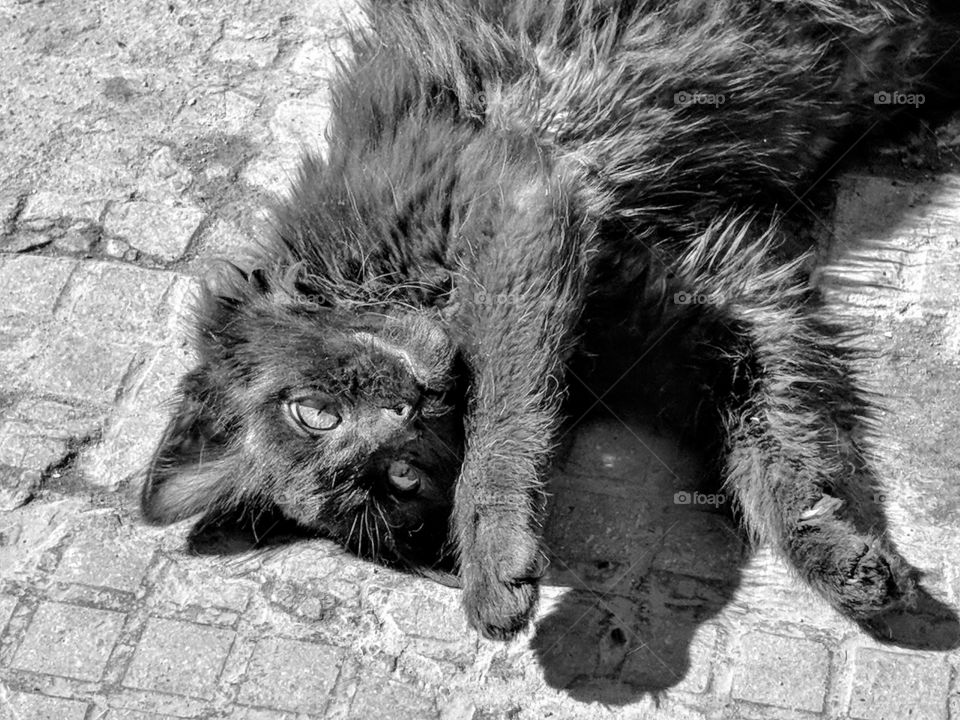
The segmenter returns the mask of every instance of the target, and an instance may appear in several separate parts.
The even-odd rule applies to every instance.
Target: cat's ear
[[[147,469],[141,492],[141,510],[144,518],[151,523],[166,524],[204,512],[226,501],[231,495],[233,474],[228,467],[230,459],[227,452],[229,433],[224,425],[216,395],[209,387],[205,368],[199,368],[186,375],[181,381],[179,402]]]

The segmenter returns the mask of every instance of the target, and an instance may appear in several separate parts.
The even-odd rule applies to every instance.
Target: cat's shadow
[[[544,586],[544,607],[531,642],[548,684],[582,701],[619,705],[671,690],[699,693],[709,689],[718,631],[714,618],[735,598],[753,549],[694,443],[667,432],[653,420],[629,412],[606,400],[612,407],[582,421],[567,457],[554,476],[552,508],[545,533],[551,564]],[[915,608],[890,612],[859,628],[879,642],[915,649],[948,650],[960,647],[960,619],[953,609],[922,591]],[[764,610],[761,606],[753,619],[737,619],[733,623],[763,624]],[[821,603],[823,613],[836,613],[810,592],[802,591],[811,603]],[[784,565],[784,583],[792,582]],[[836,616],[827,625],[846,622]]]
[[[532,643],[548,683],[580,700],[619,704],[672,689],[698,693],[708,689],[718,623],[711,622],[733,599],[742,585],[752,549],[717,481],[709,455],[710,440],[692,436],[682,418],[697,411],[697,390],[683,374],[683,339],[664,336],[652,351],[628,338],[616,338],[609,346],[618,357],[596,377],[589,372],[589,388],[580,384],[565,456],[553,477],[553,503],[545,534],[552,563],[544,588],[546,611],[537,623]],[[943,651],[960,648],[960,619],[956,611],[922,588],[913,607],[888,612],[859,625],[859,630],[880,643],[918,650]],[[862,530],[885,532],[888,522],[882,496],[855,488],[845,501],[855,506]],[[808,597],[834,616],[827,625],[847,622],[811,593]],[[843,251],[856,251],[858,239],[849,237]],[[762,625],[764,609],[759,607],[755,620]],[[784,583],[792,582],[784,560]],[[656,414],[644,413],[637,408],[656,408]]]
[[[713,643],[713,629],[705,624],[726,606],[740,582],[740,571],[748,552],[747,541],[730,517],[729,504],[691,448],[680,439],[663,434],[645,420],[614,407],[585,419],[578,427],[568,455],[553,478],[553,499],[545,540],[552,561],[543,592],[546,604],[531,642],[549,684],[582,700],[617,704],[674,687],[702,691],[704,682],[695,661],[698,653],[709,653]]]

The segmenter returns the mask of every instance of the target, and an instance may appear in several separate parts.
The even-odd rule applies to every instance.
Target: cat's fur
[[[544,564],[538,538],[544,483],[561,422],[566,363],[595,326],[628,326],[635,337],[680,324],[696,333],[694,367],[710,368],[711,423],[723,433],[717,461],[746,525],[757,537],[775,543],[798,573],[848,616],[863,619],[912,596],[915,574],[880,531],[857,513],[858,498],[874,486],[867,453],[870,407],[849,373],[844,342],[812,304],[798,264],[779,261],[782,239],[775,208],[792,205],[831,160],[891,108],[873,103],[876,92],[932,93],[927,72],[957,35],[923,0],[531,0],[507,1],[427,0],[375,4],[336,83],[326,157],[306,156],[290,195],[276,207],[260,269],[211,284],[196,311],[200,364],[181,384],[182,401],[149,470],[142,497],[145,517],[160,523],[243,502],[272,502],[303,524],[321,529],[367,556],[410,564],[436,561],[450,516],[467,616],[488,637],[509,638],[528,623]],[[345,419],[336,437],[306,433],[285,415],[298,395],[331,397]],[[420,491],[405,495],[389,477],[398,458],[417,467]],[[710,298],[705,304],[677,302],[678,292]],[[402,406],[413,411],[399,422],[389,412]]]

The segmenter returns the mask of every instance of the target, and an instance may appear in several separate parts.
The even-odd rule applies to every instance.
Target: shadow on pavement
[[[687,395],[676,387],[677,378],[661,372],[667,365],[658,353],[623,376],[622,368],[591,368],[591,388],[615,387],[608,395],[582,388],[574,396],[572,418],[580,418],[552,484],[553,500],[545,535],[551,563],[544,593],[547,612],[538,623],[531,643],[548,683],[579,700],[621,704],[636,700],[639,695],[701,683],[699,668],[711,663],[696,663],[698,653],[712,653],[713,629],[703,625],[726,606],[740,582],[741,568],[747,556],[746,539],[733,521],[729,501],[720,490],[708,459],[710,441],[669,431],[676,424],[663,415],[672,408],[672,401],[648,396],[652,386],[675,400]],[[570,588],[551,606],[551,585]],[[657,416],[639,415],[637,407],[658,407]]]
[[[722,611],[737,590],[750,549],[746,537],[733,518],[730,497],[724,496],[715,471],[719,440],[706,415],[702,386],[712,386],[710,372],[690,372],[688,338],[680,330],[664,335],[640,363],[622,355],[632,344],[621,337],[596,357],[619,357],[606,366],[589,368],[590,382],[574,393],[572,416],[575,427],[563,462],[552,480],[553,501],[545,535],[552,563],[546,584],[569,588],[555,601],[556,592],[545,591],[547,612],[538,623],[532,645],[549,684],[581,701],[623,704],[673,688],[699,693],[706,689],[716,630],[708,621]],[[915,608],[890,611],[859,626],[876,640],[908,649],[947,650],[960,647],[960,620],[954,610],[921,589]],[[849,479],[847,487],[835,489],[860,531],[886,534],[888,522],[878,479],[868,467]]]

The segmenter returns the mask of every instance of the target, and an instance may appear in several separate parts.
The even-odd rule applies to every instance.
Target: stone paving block
[[[20,197],[14,192],[0,192],[0,235],[5,234],[10,228],[20,204]]]
[[[169,419],[175,386],[184,372],[194,365],[192,351],[181,346],[161,346],[146,362],[135,377],[129,379],[120,406],[108,423],[100,443],[84,452],[79,466],[88,481],[102,487],[116,487],[125,480],[141,473],[147,465]]]
[[[124,686],[202,698],[212,697],[234,638],[232,631],[184,622],[152,618],[137,646],[134,658],[123,680]]]
[[[22,468],[42,470],[61,458],[67,453],[69,440],[96,432],[102,419],[101,413],[60,402],[33,398],[26,398],[13,406],[6,414],[8,421],[0,423],[0,463]]]
[[[393,720],[425,720],[438,717],[438,713],[435,703],[429,693],[415,687],[401,680],[382,673],[368,670],[360,673],[354,692],[348,716],[351,720],[367,720],[371,718],[389,718]]]
[[[141,145],[131,135],[128,124],[121,114],[116,113],[114,105],[105,111],[112,117],[106,122],[101,123],[99,132],[86,133],[84,141],[75,145],[74,151],[50,169],[50,173],[56,175],[57,188],[76,194],[108,199],[127,197],[132,189],[136,175],[136,170],[142,162]],[[155,101],[139,108],[141,122],[153,123],[155,127],[163,122],[163,108]]]
[[[346,39],[336,40],[325,40],[321,41],[309,40],[298,49],[290,65],[291,72],[315,78],[327,78],[332,76],[334,71],[334,60],[338,57],[348,57],[349,47]]]
[[[240,704],[322,715],[338,675],[343,652],[332,647],[290,640],[269,638],[260,641],[255,650],[238,697]]]
[[[942,657],[906,654],[871,648],[857,648],[852,664],[852,685],[848,708],[850,716],[859,720],[947,720],[947,700],[950,678],[950,668]]]
[[[205,215],[199,208],[183,206],[179,207],[150,202],[129,202],[111,206],[106,218],[104,228],[106,232],[123,237],[132,246],[141,251],[168,261],[177,259],[184,253]]]
[[[241,174],[242,181],[272,196],[282,196],[287,193],[297,172],[301,155],[301,147],[294,145],[289,145],[285,147],[272,148],[250,162]]]
[[[0,319],[9,318],[36,321],[51,315],[55,304],[71,274],[79,264],[74,260],[26,255],[2,255],[0,259]]]
[[[64,553],[53,577],[58,581],[110,588],[130,592],[136,591],[153,556],[152,548],[145,547],[142,538],[128,536],[121,537],[91,533],[70,546]]]
[[[180,559],[175,559],[168,564],[159,578],[150,600],[158,607],[180,609],[193,605],[209,608],[226,609],[238,614],[245,611],[253,594],[258,588],[258,583],[252,579],[241,577],[225,577],[222,568],[211,562],[203,562],[198,558],[191,557]]]
[[[309,151],[317,151],[325,145],[324,134],[330,115],[330,105],[325,93],[304,98],[285,100],[278,105],[270,122],[270,127],[280,145],[290,145],[299,146]]]
[[[8,696],[0,684],[0,718],[12,720],[84,720],[88,706],[86,702],[61,698],[49,697],[30,693],[10,692]]]
[[[156,338],[162,327],[158,314],[166,308],[162,301],[177,277],[174,273],[137,268],[110,262],[85,262],[77,273],[56,315],[58,320],[78,335],[85,335],[88,342],[102,343],[107,340],[130,342]]]
[[[216,270],[218,260],[226,259],[241,267],[245,266],[243,259],[250,251],[252,246],[251,239],[236,223],[218,218],[203,232],[203,256],[207,259],[203,267],[212,270]]]
[[[454,591],[436,586],[432,586],[424,581],[411,581],[409,585],[393,591],[390,595],[386,610],[405,634],[450,642],[469,641],[473,637]]]
[[[292,713],[247,707],[234,707],[226,717],[225,720],[301,720],[307,716],[297,713]]]
[[[732,692],[733,698],[791,709],[819,712],[823,710],[830,663],[830,653],[822,644],[801,638],[788,637],[761,632],[749,632],[742,640],[739,656],[735,663]]]
[[[37,566],[44,554],[56,546],[66,537],[78,513],[86,505],[85,501],[73,498],[42,503],[30,503],[0,515],[0,579],[19,579],[30,574]]]
[[[235,134],[249,133],[251,121],[260,105],[259,101],[246,96],[238,92],[228,91],[222,95],[220,100],[222,113],[221,126],[223,132]]]
[[[259,68],[267,67],[272,64],[279,52],[279,41],[275,38],[245,40],[224,38],[215,48],[212,55],[214,60],[225,63],[250,65]]]
[[[42,485],[42,479],[40,470],[35,470],[10,467],[0,464],[0,512],[10,512],[23,506],[36,496]]]
[[[123,379],[136,355],[135,349],[112,342],[99,343],[91,336],[68,332],[54,337],[40,357],[28,380],[37,389],[54,394],[69,396],[84,401],[100,404],[110,404],[115,400]]]
[[[14,657],[12,665],[21,669],[91,681],[99,680],[118,637],[123,623],[123,614],[52,602],[47,602],[40,605],[33,617],[25,637]]]
[[[213,49],[212,56],[215,61],[233,64],[244,64],[259,68],[265,68],[272,64],[279,52],[279,41],[276,35],[279,28],[276,22],[254,24],[250,23],[230,21],[224,29],[224,36]]]
[[[22,423],[7,422],[0,426],[0,463],[20,468],[43,470],[64,456],[67,451],[67,438],[50,438],[38,433],[35,427]]]
[[[164,144],[150,156],[137,182],[137,195],[139,199],[152,203],[173,205],[183,197],[193,180],[193,174],[177,158],[173,149]],[[136,237],[140,229],[134,227],[132,237]]]
[[[2,634],[4,628],[12,615],[18,599],[12,595],[0,595],[0,634]]]
[[[153,713],[127,709],[114,708],[107,711],[101,720],[173,720],[174,716],[170,715]],[[100,720],[100,716],[97,716],[97,720]]]
[[[35,231],[47,229],[55,223],[66,219],[85,221],[89,223],[98,222],[106,205],[105,199],[48,191],[40,191],[30,196],[26,202],[18,220],[20,226],[25,229]]]

